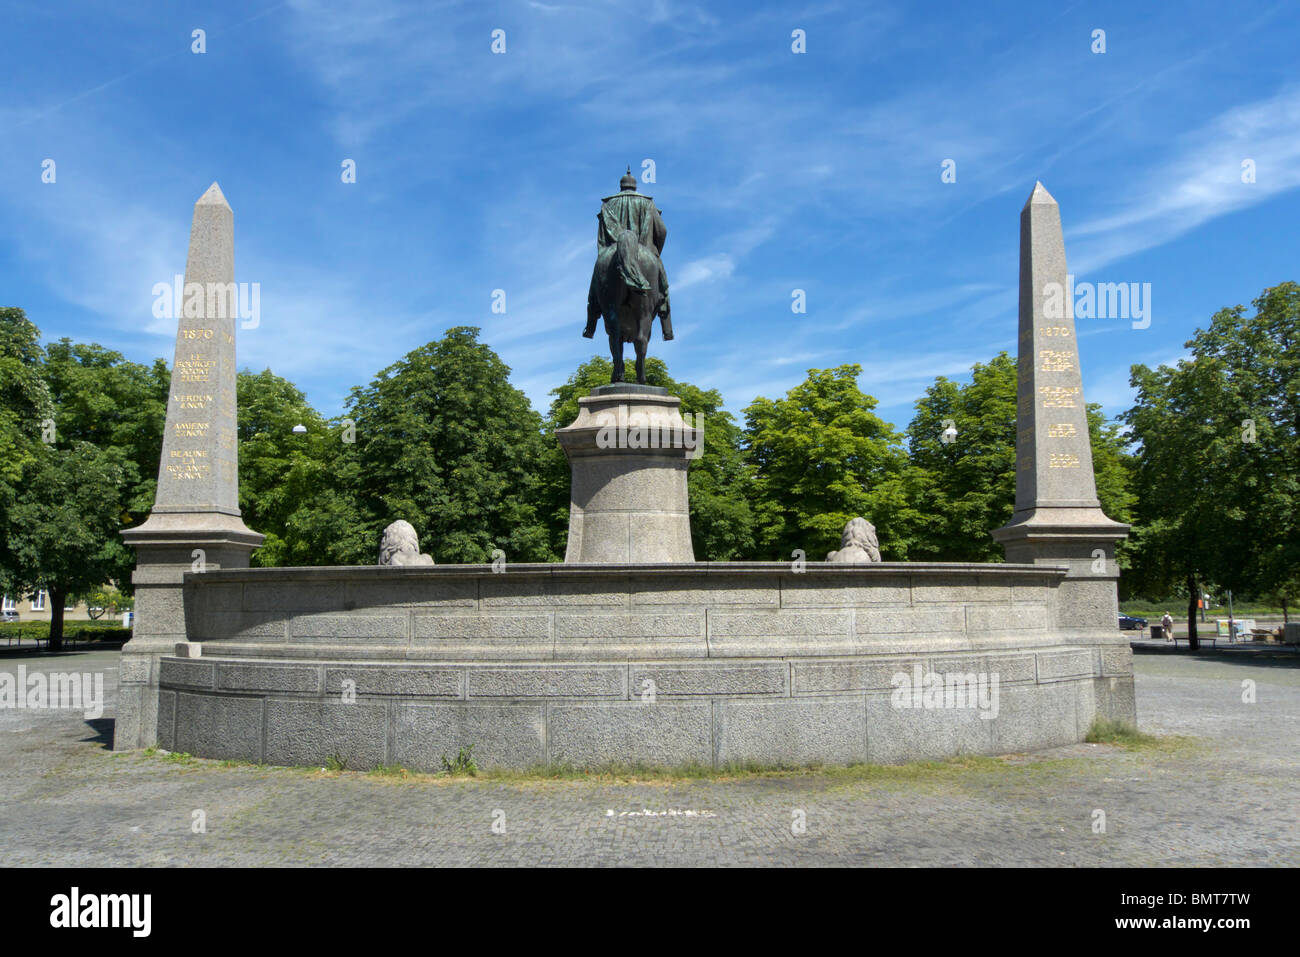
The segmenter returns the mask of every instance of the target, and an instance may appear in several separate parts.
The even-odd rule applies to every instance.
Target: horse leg
[[[641,298],[639,304],[638,324],[634,346],[636,354],[636,380],[638,384],[646,384],[644,367],[654,314],[654,305],[653,298],[647,295]]]
[[[638,384],[646,384],[646,380],[644,367],[647,349],[647,342],[642,338],[638,338],[634,343],[636,354],[636,380]]]
[[[606,316],[605,321],[608,334],[613,368],[611,382],[616,383],[624,381],[623,341],[618,324],[617,313],[615,312],[613,318]]]

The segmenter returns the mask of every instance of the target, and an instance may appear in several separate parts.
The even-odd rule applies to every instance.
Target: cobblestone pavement
[[[633,783],[575,780],[412,779],[242,766],[109,751],[117,652],[79,652],[56,658],[0,658],[0,669],[104,671],[107,706],[102,719],[86,721],[79,712],[0,709],[0,865],[137,866],[176,865],[1047,865],[1300,865],[1300,656],[1137,655],[1138,724],[1151,734],[1192,736],[1192,740],[1138,751],[1091,745],[942,767]],[[1257,704],[1243,704],[1243,680],[1254,681]],[[195,810],[205,815],[206,833],[192,833]],[[1105,833],[1093,833],[1096,810],[1105,811]],[[807,827],[794,834],[798,811]]]

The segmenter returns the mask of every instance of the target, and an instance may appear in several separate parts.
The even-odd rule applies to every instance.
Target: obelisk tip
[[[1031,205],[1046,204],[1056,205],[1056,201],[1046,189],[1040,181],[1036,181],[1035,186],[1028,199],[1025,205],[1026,208]]]
[[[229,205],[217,182],[214,182],[195,204],[197,205],[215,205],[224,206],[229,209]]]

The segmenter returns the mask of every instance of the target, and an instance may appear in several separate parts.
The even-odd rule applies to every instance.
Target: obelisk
[[[178,326],[155,503],[147,521],[122,533],[125,542],[136,549],[136,604],[132,639],[122,649],[114,746],[118,750],[147,746],[156,742],[158,714],[158,669],[160,656],[173,654],[186,637],[182,584],[185,572],[248,567],[250,554],[265,537],[245,527],[238,504],[235,332],[239,298],[234,280],[233,212],[215,182],[195,204],[183,293],[176,307]]]
[[[1005,548],[1007,561],[1067,565],[1070,571],[1060,590],[1058,612],[1062,629],[1116,633],[1117,616],[1115,544],[1127,535],[1128,527],[1105,516],[1097,498],[1091,450],[1059,208],[1042,184],[1038,182],[1021,212],[1016,473],[1016,501],[1011,523],[991,533]]]

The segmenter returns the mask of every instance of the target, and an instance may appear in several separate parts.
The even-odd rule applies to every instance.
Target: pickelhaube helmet
[[[620,189],[624,191],[630,190],[635,191],[637,188],[637,178],[631,174],[629,166],[625,175],[620,180]]]

